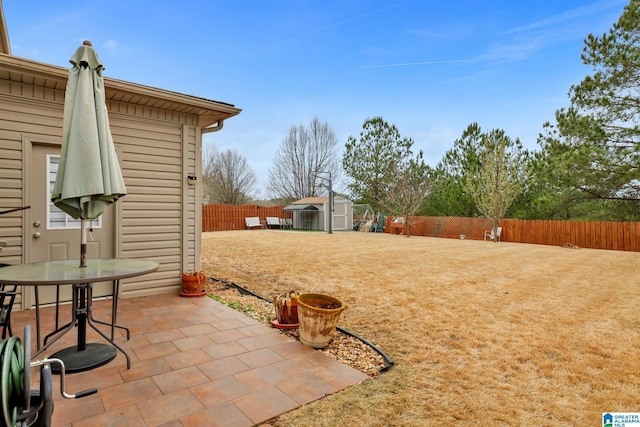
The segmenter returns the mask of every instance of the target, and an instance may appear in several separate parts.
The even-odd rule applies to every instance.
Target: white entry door
[[[52,260],[78,259],[79,263],[81,237],[80,220],[75,220],[57,208],[49,199],[54,184],[60,157],[60,145],[34,144],[32,146],[32,166],[30,191],[31,219],[25,230],[28,235],[30,262],[36,262]],[[87,259],[96,258],[111,258],[115,255],[114,251],[113,206],[110,206],[99,219],[86,222],[91,229],[87,236]],[[40,287],[39,296],[41,304],[54,303],[56,298],[56,288],[52,287]],[[110,295],[112,291],[111,282],[94,285],[94,296]],[[71,300],[71,285],[61,287],[61,301]],[[30,303],[34,304],[34,298],[29,298]]]

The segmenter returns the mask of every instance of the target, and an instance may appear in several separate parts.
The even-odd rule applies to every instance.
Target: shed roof
[[[308,197],[306,198],[300,199],[291,203],[294,205],[305,204],[315,204],[319,205],[324,204],[328,202],[328,197]]]
[[[319,210],[316,206],[308,204],[293,204],[285,207],[283,210],[288,211],[317,211]]]
[[[303,204],[307,204],[322,205],[329,202],[328,196],[323,196],[321,197],[308,197],[300,199],[291,203],[294,205]],[[343,197],[334,194],[334,202],[337,201],[345,201],[349,202],[349,200]]]

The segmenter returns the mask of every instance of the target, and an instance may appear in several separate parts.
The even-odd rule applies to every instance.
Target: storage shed
[[[329,204],[329,197],[311,197],[298,200],[283,209],[293,212],[293,229],[316,230],[329,231],[329,222],[331,211]],[[333,215],[332,230],[337,231],[348,230],[352,230],[353,224],[353,202],[340,196],[333,196]]]
[[[94,222],[87,253],[89,258],[142,258],[159,262],[160,268],[154,273],[122,281],[121,288],[124,296],[138,296],[179,291],[181,272],[200,268],[201,204],[201,146],[203,134],[220,130],[225,120],[239,114],[241,110],[230,104],[123,81],[105,78],[105,89],[111,129],[128,194],[109,208],[98,222]],[[79,227],[75,222],[53,223],[51,219],[50,184],[55,178],[56,167],[60,152],[65,91],[69,69],[12,56],[3,12],[0,2],[0,211],[29,206],[30,208],[0,216],[0,239],[7,243],[0,253],[0,263],[13,264],[79,257]],[[27,292],[17,300],[22,308],[32,307],[34,297]]]

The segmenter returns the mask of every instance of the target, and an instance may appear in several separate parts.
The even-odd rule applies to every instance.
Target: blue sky
[[[77,1],[73,0],[3,0],[3,4],[13,55],[67,67],[69,58],[84,39],[90,39],[106,67],[105,76],[229,103],[243,110],[240,115],[227,121],[222,131],[204,136],[204,143],[223,149],[233,148],[246,157],[257,176],[262,196],[273,156],[291,126],[307,125],[315,115],[334,129],[341,150],[350,135],[358,137],[364,121],[376,115],[397,126],[402,136],[414,139],[414,148],[423,150],[428,163],[434,166],[471,122],[478,122],[483,129],[503,128],[510,137],[519,138],[527,148],[537,149],[536,139],[545,121],[554,119],[555,110],[568,105],[568,89],[593,71],[579,59],[587,34],[600,35],[609,30],[621,14],[627,0],[538,0],[534,2],[513,1],[343,0],[150,1],[144,0]]]

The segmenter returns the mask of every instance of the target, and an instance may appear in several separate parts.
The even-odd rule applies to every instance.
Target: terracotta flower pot
[[[300,333],[300,341],[304,344],[313,348],[323,348],[327,346],[336,327],[341,313],[346,307],[344,303],[338,299],[330,296],[319,294],[302,294],[298,296],[298,313]]]
[[[271,322],[273,327],[280,329],[290,329],[297,328],[299,324],[297,301],[297,293],[293,292],[288,292],[274,297],[273,305],[276,316]]]
[[[206,275],[202,274],[189,274],[181,273],[182,287],[182,291],[179,292],[180,295],[186,297],[192,297],[203,296],[207,293],[204,290],[204,285],[207,279]]]

